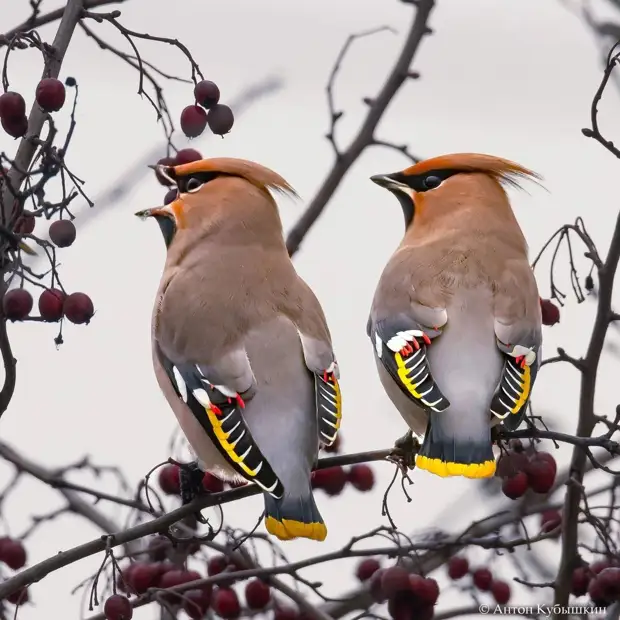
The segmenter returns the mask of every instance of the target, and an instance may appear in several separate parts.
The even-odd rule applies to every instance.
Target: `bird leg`
[[[182,503],[184,505],[191,503],[196,497],[205,493],[202,481],[205,473],[199,466],[197,460],[192,462],[180,465],[179,477],[180,479],[180,488]],[[203,524],[207,524],[208,520],[198,510],[195,514],[196,519]]]
[[[395,441],[391,454],[387,458],[387,460],[396,464],[404,471],[415,468],[415,457],[421,446],[419,440],[414,436],[412,431],[408,430],[406,434]]]

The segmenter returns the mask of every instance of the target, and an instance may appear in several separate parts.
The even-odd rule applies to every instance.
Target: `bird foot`
[[[420,442],[413,434],[410,429],[406,434],[395,441],[393,450],[387,458],[387,460],[396,464],[404,471],[408,469],[411,470],[415,468],[415,457],[421,446]]]
[[[182,504],[185,505],[190,503],[197,497],[205,493],[202,483],[205,472],[201,469],[196,460],[192,462],[180,465],[179,478],[180,476],[180,488]],[[208,521],[199,511],[195,513],[196,520],[203,524],[207,524]]]

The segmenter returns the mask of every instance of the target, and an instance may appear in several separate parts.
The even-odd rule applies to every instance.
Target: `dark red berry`
[[[359,563],[357,567],[356,574],[357,578],[362,582],[364,582],[371,578],[380,568],[380,564],[379,561],[373,558],[366,558]]]
[[[269,586],[263,581],[259,579],[253,579],[246,584],[245,591],[245,597],[247,605],[250,609],[257,610],[262,610],[267,606],[271,598],[271,591]]]
[[[239,601],[236,592],[230,589],[225,589],[220,587],[215,592],[212,601],[212,605],[215,612],[221,617],[227,620],[233,620],[239,617],[241,611]]]
[[[592,291],[594,288],[594,282],[593,277],[589,274],[588,274],[585,279],[584,284],[585,289],[588,291]]]
[[[534,459],[529,464],[526,470],[529,485],[532,490],[538,493],[548,493],[551,489],[555,481],[555,477],[556,473],[551,465],[545,460]]]
[[[492,582],[491,589],[491,593],[497,603],[501,605],[505,605],[509,602],[511,594],[511,590],[509,584],[503,581],[498,580]]]
[[[63,308],[66,296],[60,289],[49,289],[42,292],[38,301],[38,307],[40,315],[45,321],[54,322],[59,321],[63,315]]]
[[[52,78],[45,78],[39,82],[36,91],[36,101],[43,110],[47,112],[55,112],[60,110],[63,106],[65,102],[66,93],[64,84],[59,80]]]
[[[514,500],[523,496],[528,488],[528,477],[524,472],[520,472],[515,475],[504,479],[502,486],[502,491],[506,497]]]
[[[168,495],[176,495],[180,494],[180,471],[179,466],[172,464],[167,464],[159,470],[158,478],[159,486],[164,493]]]
[[[601,571],[596,578],[603,591],[606,600],[616,600],[620,595],[620,568],[614,567],[609,567]]]
[[[195,620],[200,620],[204,618],[209,607],[211,599],[211,592],[198,589],[183,592],[183,608],[189,617]]]
[[[50,239],[57,247],[62,248],[68,247],[73,244],[76,238],[76,228],[72,221],[68,220],[57,220],[50,225],[49,232]]]
[[[592,602],[596,606],[600,606],[605,607],[609,602],[606,598],[604,590],[602,586],[596,577],[590,581],[588,588],[588,594]]]
[[[204,475],[202,482],[202,485],[205,491],[209,492],[214,493],[222,492],[224,489],[224,485],[223,481],[214,475],[208,472],[207,471]]]
[[[554,457],[549,452],[542,451],[537,452],[531,457],[532,461],[544,461],[550,466],[554,473],[554,475],[557,474],[557,463]]]
[[[104,604],[104,614],[107,620],[131,620],[133,613],[133,609],[130,602],[125,596],[118,594],[114,594],[107,599]]]
[[[7,596],[7,601],[15,605],[21,605],[29,601],[29,597],[28,588],[24,586],[20,588],[11,594]]]
[[[154,535],[148,542],[148,552],[151,559],[157,562],[161,562],[167,558],[169,552],[172,548],[172,543],[170,539],[163,535]]]
[[[313,487],[324,490],[329,495],[333,497],[341,493],[347,481],[347,475],[343,467],[339,466],[335,466],[313,472]]]
[[[26,113],[26,106],[25,101],[19,93],[9,91],[0,95],[0,118],[3,120],[13,119],[25,117]]]
[[[474,571],[472,575],[474,584],[479,590],[484,591],[488,591],[490,590],[493,579],[492,573],[486,568],[479,568]]]
[[[388,612],[390,617],[394,620],[411,620],[419,618],[415,597],[409,592],[403,591],[388,599]]]
[[[348,479],[352,486],[358,490],[364,492],[370,491],[374,486],[375,479],[373,470],[367,464],[357,464],[352,466],[348,473]]]
[[[22,234],[31,234],[34,230],[36,222],[36,219],[34,215],[24,212],[16,221],[14,229],[15,233]]]
[[[573,571],[571,586],[571,592],[576,596],[582,596],[587,593],[588,587],[590,580],[590,576],[587,568],[583,567],[579,567]]]
[[[94,308],[93,303],[89,296],[80,292],[70,294],[66,298],[63,307],[64,314],[69,321],[75,324],[88,324],[94,313]]]
[[[410,576],[411,589],[416,595],[419,601],[425,606],[434,606],[438,599],[440,592],[438,584],[433,578],[421,578],[422,582],[412,581]]]
[[[14,321],[19,321],[25,319],[29,314],[33,307],[34,301],[31,294],[26,289],[12,289],[5,294],[3,300],[3,310],[7,319]]]
[[[503,478],[508,478],[516,475],[519,473],[524,471],[529,462],[528,456],[521,451],[514,451],[510,450],[502,454],[497,464],[497,476]]]
[[[560,320],[560,311],[558,307],[551,301],[546,299],[541,299],[540,302],[542,317],[542,322],[544,325],[551,326],[559,322]]]
[[[300,620],[300,616],[296,609],[286,606],[278,605],[274,610],[273,620]]]
[[[176,189],[170,189],[166,194],[163,200],[163,204],[166,205],[171,203],[178,198],[178,190]]]
[[[406,591],[410,589],[409,574],[402,566],[393,566],[384,570],[381,581],[382,590],[388,598],[393,597],[398,591]]]
[[[222,104],[217,104],[210,109],[208,115],[208,121],[209,127],[214,134],[219,135],[223,135],[229,132],[232,128],[234,124],[234,116],[230,107]]]
[[[194,94],[196,102],[204,108],[209,109],[211,108],[219,102],[220,95],[220,91],[217,85],[213,81],[205,80],[197,83],[194,89]]]
[[[342,447],[342,442],[341,433],[339,433],[334,441],[331,445],[327,446],[327,445],[323,446],[323,450],[328,453],[339,453]]]
[[[223,555],[217,555],[210,558],[207,563],[207,571],[209,576],[213,576],[221,573],[227,568],[228,564],[228,559]]]
[[[205,130],[207,123],[207,114],[203,108],[195,105],[185,107],[181,114],[180,123],[183,133],[188,137],[193,138],[199,136]]]
[[[1,126],[8,135],[16,139],[25,136],[28,130],[28,120],[26,116],[22,116],[14,118],[2,118],[0,121]]]
[[[146,592],[148,588],[153,587],[158,583],[160,576],[159,567],[156,563],[137,563],[131,572],[129,584],[135,593],[140,594]]]
[[[0,546],[0,561],[4,562],[10,568],[14,570],[19,570],[25,566],[27,557],[25,548],[21,542],[8,538],[3,540]]]
[[[448,574],[451,579],[456,580],[460,579],[465,576],[468,572],[469,568],[469,563],[467,558],[461,557],[452,557],[448,562]]]
[[[176,157],[176,165],[182,165],[203,159],[202,154],[198,151],[194,149],[189,148],[178,150]]]
[[[173,167],[177,165],[177,160],[173,157],[164,157],[157,162],[157,166]],[[155,168],[155,174],[157,179],[160,184],[164,186],[169,186],[173,183],[168,179],[161,175],[159,171]]]
[[[559,511],[553,509],[549,509],[551,510],[546,510],[541,513],[541,530],[546,533],[550,532],[561,526],[562,522],[562,517]]]
[[[590,569],[593,574],[598,575],[601,571],[605,569],[613,566],[617,563],[610,559],[604,559],[593,562],[590,566]]]
[[[377,603],[383,603],[387,598],[383,590],[382,586],[383,576],[385,572],[385,569],[378,569],[371,578],[369,584],[369,592],[373,600]]]

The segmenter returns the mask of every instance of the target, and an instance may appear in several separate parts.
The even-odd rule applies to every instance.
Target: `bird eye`
[[[433,189],[437,187],[442,183],[442,179],[438,177],[433,175],[429,175],[424,179],[423,183],[427,190],[428,189]]]
[[[186,191],[190,193],[196,192],[197,191],[202,187],[203,183],[197,179],[193,178],[192,178],[188,180],[186,187]]]

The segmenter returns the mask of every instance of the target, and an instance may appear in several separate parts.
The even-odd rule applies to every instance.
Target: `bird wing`
[[[525,415],[527,404],[540,367],[542,340],[542,323],[538,290],[532,270],[526,261],[515,261],[509,265],[502,275],[495,298],[495,318],[494,327],[497,345],[504,357],[504,365],[500,380],[491,402],[491,413],[501,420],[506,428],[513,431],[520,425]]]
[[[236,363],[231,362],[231,356],[219,367],[188,363],[175,363],[157,346],[156,351],[159,360],[178,397],[185,403],[218,450],[233,469],[245,479],[255,483],[277,500],[284,495],[284,487],[258,446],[245,422],[242,411],[245,406],[243,395],[250,399],[256,388],[247,356],[238,351],[232,358]],[[247,389],[240,393],[230,385],[239,384],[240,377],[245,377]]]

